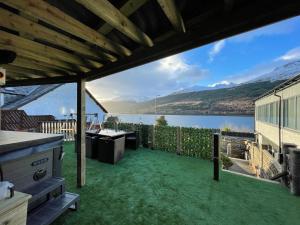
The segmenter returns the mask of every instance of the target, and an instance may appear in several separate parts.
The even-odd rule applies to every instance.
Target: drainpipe
[[[278,120],[279,118],[278,122],[279,138],[278,137],[279,145],[279,163],[282,163],[282,145],[281,141],[282,143],[281,136],[281,121],[282,105],[282,97],[275,92],[277,91],[274,91],[274,96],[279,97],[279,113],[278,118],[279,116]]]

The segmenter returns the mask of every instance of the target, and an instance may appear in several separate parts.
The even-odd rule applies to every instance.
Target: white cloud
[[[181,56],[179,55],[172,55],[174,56],[167,57],[159,61],[159,63],[158,70],[159,70],[168,74],[185,72],[185,71],[189,70],[189,65],[185,63]]]
[[[209,62],[212,62],[214,59],[216,55],[218,55],[225,46],[225,40],[221,40],[217,42],[216,41],[212,48],[209,52],[208,55],[209,53]]]
[[[282,60],[283,61],[288,61],[300,59],[300,47],[299,47],[292,49],[287,52],[283,55],[277,58],[276,60],[278,61]]]
[[[187,63],[183,55],[182,54],[172,56],[138,67],[128,70],[106,77],[88,83],[88,89],[94,94],[96,98],[103,101],[123,98],[134,99],[145,99],[145,97],[151,98],[157,95],[164,95],[176,91],[181,88],[185,88],[198,82],[208,74],[208,70],[203,69],[198,65]]]
[[[208,85],[208,87],[215,87],[219,85],[228,85],[232,82],[225,80],[218,82]]]

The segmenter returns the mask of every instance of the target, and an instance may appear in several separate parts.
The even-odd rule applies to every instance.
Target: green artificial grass
[[[66,156],[64,162],[64,173],[68,191],[79,193],[81,198],[80,209],[76,212],[69,211],[58,219],[54,225],[72,225],[76,224],[85,225],[141,225],[170,224],[187,225],[191,224],[196,225],[202,224],[219,225],[246,225],[250,224],[257,225],[293,225],[300,224],[300,198],[290,194],[288,189],[279,185],[225,172],[221,172],[220,182],[212,181],[212,163],[208,161],[176,155],[171,153],[142,149],[135,151],[126,151],[125,157],[116,165],[105,164],[94,160],[87,159],[87,177],[86,186],[80,189],[76,189],[76,159],[73,143],[65,143]]]

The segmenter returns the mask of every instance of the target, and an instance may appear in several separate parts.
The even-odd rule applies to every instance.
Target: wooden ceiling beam
[[[50,58],[44,56],[40,54],[36,54],[36,53],[24,50],[24,49],[7,46],[0,44],[0,49],[2,49],[9,50],[14,52],[19,56],[27,58],[34,60],[36,60],[58,67],[62,69],[68,70],[74,72],[84,72],[84,69],[78,66],[78,68],[66,62]]]
[[[26,68],[28,69],[32,69],[42,71],[47,72],[48,76],[50,77],[62,75],[71,75],[72,73],[69,72],[58,68],[52,67],[51,68],[49,64],[43,63],[39,61],[21,57],[17,57],[12,64],[13,65]],[[74,73],[72,74],[74,75]]]
[[[52,74],[47,72],[33,69],[30,69],[23,67],[10,64],[6,64],[8,65],[3,65],[1,66],[7,70],[7,72],[12,72],[22,74],[31,75],[35,75],[43,78],[47,78],[52,76]]]
[[[113,27],[136,42],[142,44],[146,46],[152,47],[153,43],[150,37],[142,31],[121,12],[112,4],[109,1],[105,0],[75,0],[79,3],[99,17],[101,18],[108,23]]]
[[[147,2],[150,0],[128,0],[119,10],[124,16],[128,17],[131,15]],[[114,27],[107,23],[103,24],[97,31],[105,35],[111,32],[114,28]]]
[[[125,47],[119,44],[115,43],[108,39],[103,35],[92,29],[55,7],[42,0],[0,0],[3,3],[17,9],[41,20],[47,23],[66,31],[71,34],[81,38],[85,40],[102,48],[120,55],[124,55],[128,56],[131,55],[131,51]]]
[[[170,22],[177,31],[185,33],[186,31],[185,25],[180,12],[176,5],[175,1],[173,0],[157,0],[157,1],[161,7],[166,16],[169,20]]]
[[[27,86],[37,85],[52,84],[63,84],[70,83],[79,82],[81,78],[77,76],[62,76],[58,77],[53,77],[41,78],[29,79],[15,80],[7,81],[4,87],[8,87]]]
[[[82,59],[69,53],[57,49],[52,47],[29,40],[19,36],[15,35],[2,31],[0,31],[0,44],[13,47],[17,49],[19,48],[22,49],[33,52],[37,54],[42,54],[45,56],[50,57],[48,58],[58,59],[62,61],[68,62],[75,65],[81,65],[86,71],[90,70],[86,67],[93,68],[92,66],[88,66],[87,63],[82,61]]]
[[[112,61],[112,62],[118,60],[112,55],[108,54],[104,52],[96,52],[91,49],[90,46],[84,44],[71,38],[53,30],[45,27],[39,24],[32,19],[28,19],[28,16],[24,16],[27,15],[21,12],[22,16],[15,14],[4,9],[0,8],[0,26],[2,26],[19,32],[24,34],[28,34],[35,38],[44,40],[51,43],[58,45],[83,55],[88,58],[96,61],[101,59]]]
[[[32,78],[36,79],[37,78],[41,78],[41,76],[33,74],[28,74],[15,72],[11,71],[7,71],[7,77],[12,79],[15,80],[21,80],[18,78]]]

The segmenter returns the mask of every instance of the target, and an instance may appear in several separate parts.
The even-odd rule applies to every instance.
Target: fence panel
[[[213,133],[220,132],[218,129],[189,128],[183,128],[167,126],[158,126],[138,124],[128,123],[119,123],[118,125],[111,123],[104,123],[104,127],[110,129],[116,129],[128,131],[139,131],[140,137],[140,143],[145,147],[151,147],[158,150],[168,151],[173,153],[177,152],[183,155],[187,156],[200,158],[205,159],[211,159],[213,137]]]
[[[211,159],[213,136],[214,130],[210,129],[190,128],[181,128],[182,134],[181,133],[182,138],[181,142],[182,150],[182,154],[188,156],[205,159]]]
[[[177,129],[176,127],[166,126],[154,126],[154,136],[155,134],[154,143],[154,148],[157,149],[170,152],[174,152],[174,154],[177,150]]]
[[[58,120],[56,121],[45,121],[40,123],[39,129],[41,133],[54,134],[63,134],[64,136],[64,140],[67,141],[73,141],[75,140],[76,126],[76,121],[72,120],[68,121],[62,121]]]

